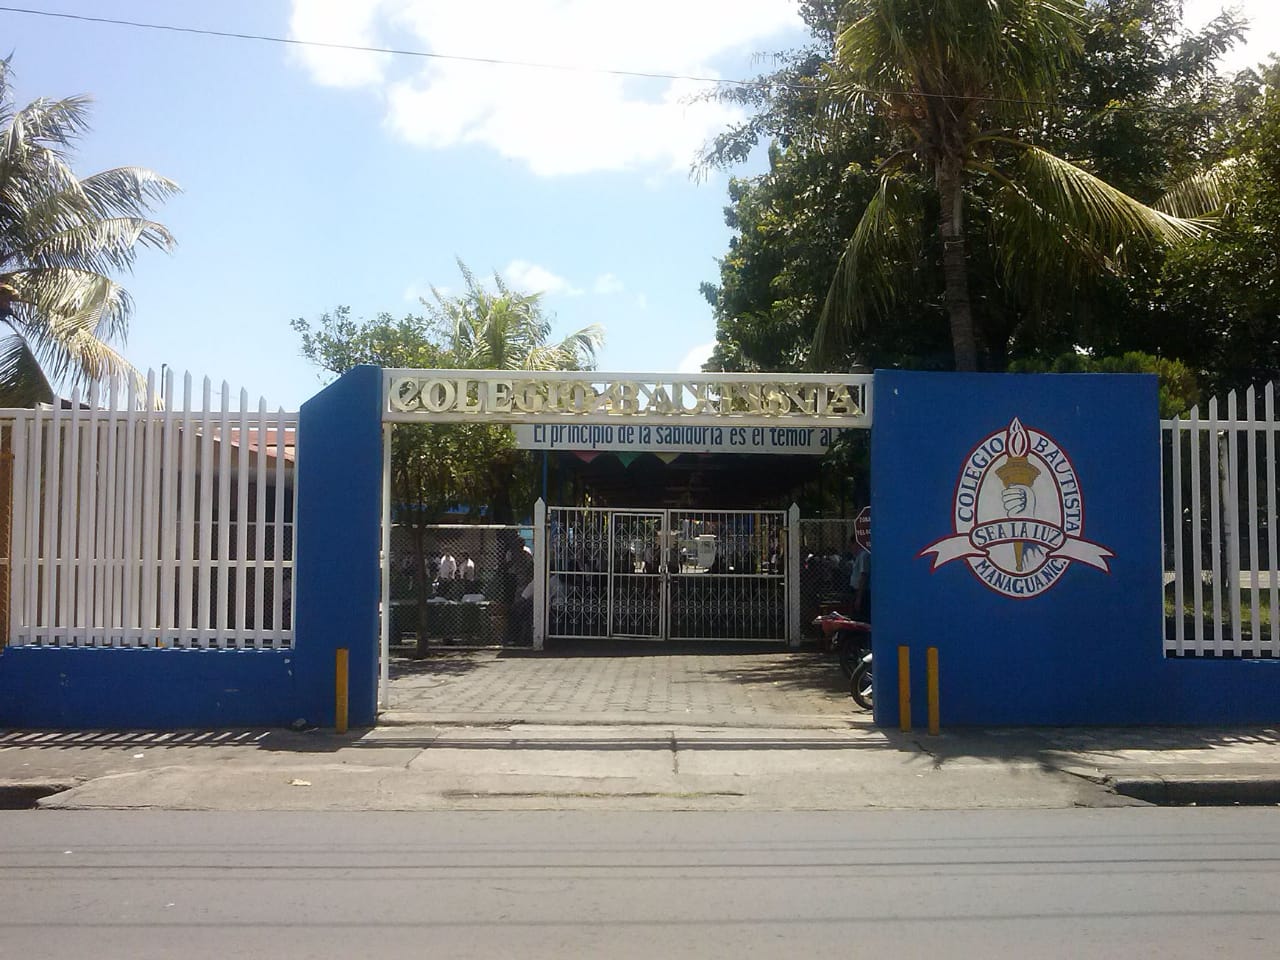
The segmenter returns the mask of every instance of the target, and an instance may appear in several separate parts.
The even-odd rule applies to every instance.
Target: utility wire
[[[810,85],[780,80],[744,80],[684,74],[569,65],[544,62],[438,53],[420,50],[308,40],[270,35],[225,31],[11,6],[0,4],[0,12],[226,39],[247,40],[294,46],[340,50],[444,61],[650,79],[690,81],[747,88],[766,88],[776,87],[808,89]],[[950,101],[979,101],[1037,107],[1074,107],[1085,110],[1096,109],[1086,104],[1014,98],[915,91],[879,91],[864,87],[850,87],[855,91],[874,96],[912,96]],[[1183,108],[1149,104],[1128,106],[1121,109],[1180,112]]]
[[[760,82],[692,75],[591,67],[487,57],[455,55],[418,50],[318,41],[267,35],[225,31],[102,17],[0,5],[0,11],[53,18],[230,39],[249,40],[280,44],[459,62],[572,72],[581,72],[650,79],[684,80],[745,86],[758,86]]]

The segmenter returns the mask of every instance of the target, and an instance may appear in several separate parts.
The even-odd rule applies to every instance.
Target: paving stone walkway
[[[569,717],[633,716],[766,721],[788,717],[829,718],[834,721],[865,717],[848,696],[847,685],[832,658],[813,651],[790,651],[775,646],[706,644],[697,645],[607,641],[549,644],[547,651],[501,650],[440,650],[423,659],[393,658],[390,710],[417,716],[470,714],[547,720]]]

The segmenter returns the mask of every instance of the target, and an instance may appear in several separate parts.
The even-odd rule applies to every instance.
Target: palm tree
[[[978,345],[969,290],[969,254],[966,226],[967,204],[980,192],[987,209],[992,257],[1008,284],[1034,288],[1047,276],[1074,278],[1121,267],[1127,247],[1136,242],[1172,243],[1200,236],[1208,223],[1155,210],[1102,181],[1082,167],[1036,146],[1026,133],[1040,125],[1066,67],[1079,50],[1080,0],[852,0],[839,33],[830,91],[837,115],[853,110],[878,118],[889,127],[892,144],[880,168],[881,183],[849,241],[828,294],[815,341],[815,354],[822,355],[838,342],[842,325],[889,313],[904,282],[903,268],[917,258],[925,244],[921,225],[931,204],[936,201],[945,304],[957,370],[978,370]]]
[[[110,275],[130,268],[140,247],[171,248],[174,241],[167,228],[147,216],[153,205],[179,190],[175,183],[141,167],[118,167],[80,178],[71,169],[67,155],[87,129],[89,99],[80,95],[59,100],[39,99],[20,109],[13,105],[9,59],[0,60],[0,319],[9,329],[0,341],[0,406],[24,406],[54,398],[54,383],[77,385],[118,376],[138,376],[131,366],[109,343],[124,339],[133,304],[128,293]]]
[[[524,294],[512,291],[500,275],[495,274],[495,291],[487,290],[460,259],[458,264],[466,285],[466,294],[449,297],[432,286],[435,303],[423,302],[431,311],[456,365],[464,369],[544,370],[592,369],[604,336],[602,326],[591,325],[570,334],[559,342],[547,343],[552,326],[542,311],[540,293]]]

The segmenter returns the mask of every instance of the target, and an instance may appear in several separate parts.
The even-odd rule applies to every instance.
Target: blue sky
[[[607,328],[600,368],[619,372],[696,369],[714,337],[714,321],[697,285],[715,277],[730,234],[722,221],[727,181],[720,175],[696,184],[687,173],[696,147],[734,118],[723,106],[687,102],[698,84],[325,51],[64,21],[0,12],[0,48],[14,53],[18,100],[89,92],[95,97],[94,132],[84,141],[76,167],[83,172],[124,163],[148,166],[178,181],[186,191],[159,211],[180,242],[173,255],[144,253],[128,285],[138,304],[126,353],[142,369],[167,364],[293,408],[317,389],[321,375],[301,358],[289,320],[348,303],[357,314],[412,312],[428,284],[457,289],[456,255],[481,274],[498,269],[517,286],[541,291],[561,333],[596,321]],[[733,78],[757,73],[755,54],[796,45],[804,39],[791,0],[652,0],[642,5],[602,0],[248,0],[177,4],[164,0],[54,0],[41,9],[232,31],[551,63]],[[1241,6],[1259,21],[1244,63],[1280,31],[1274,0],[1251,0]],[[1218,3],[1188,0],[1188,22],[1204,20]]]

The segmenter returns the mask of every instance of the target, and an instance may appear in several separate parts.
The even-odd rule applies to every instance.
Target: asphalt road
[[[224,813],[23,811],[0,813],[0,958],[245,958],[346,957],[870,958],[1217,957],[1273,957],[1280,937],[1280,817],[1274,809],[1127,809],[1083,810],[729,814],[721,813]]]

